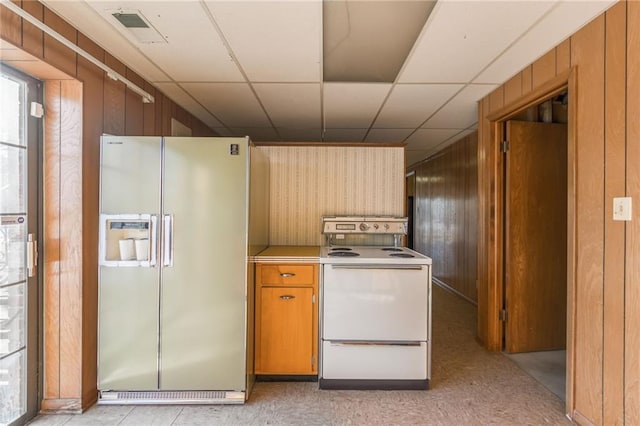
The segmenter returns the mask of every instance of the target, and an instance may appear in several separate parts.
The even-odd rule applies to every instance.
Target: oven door
[[[324,264],[323,269],[323,295],[322,336],[324,340],[344,341],[349,340],[385,342],[386,341],[400,341],[411,342],[428,340],[429,316],[429,265],[412,265]]]

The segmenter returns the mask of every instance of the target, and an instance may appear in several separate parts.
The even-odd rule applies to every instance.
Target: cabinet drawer
[[[262,264],[261,266],[260,279],[261,285],[314,285],[316,278],[316,270],[313,265],[270,265]]]

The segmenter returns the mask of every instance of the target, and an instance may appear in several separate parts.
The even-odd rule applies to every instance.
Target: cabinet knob
[[[295,298],[295,296],[293,295],[282,295],[281,294],[280,299],[285,300],[291,300]]]
[[[293,273],[288,273],[284,272],[286,273],[281,273],[280,276],[285,278],[289,277],[293,277],[297,274]]]

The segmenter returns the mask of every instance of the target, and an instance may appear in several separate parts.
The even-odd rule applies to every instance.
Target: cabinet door
[[[262,287],[261,292],[261,311],[260,322],[261,336],[260,340],[261,358],[261,372],[269,374],[311,374],[313,370],[312,366],[313,344],[313,288],[305,287],[296,288]]]

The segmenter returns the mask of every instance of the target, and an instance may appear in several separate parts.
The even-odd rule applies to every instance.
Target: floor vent
[[[98,404],[133,404],[137,405],[150,404],[243,404],[245,400],[245,392],[210,391],[101,391]]]

